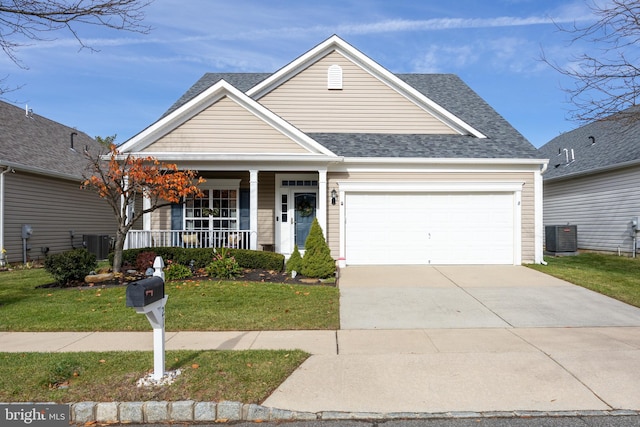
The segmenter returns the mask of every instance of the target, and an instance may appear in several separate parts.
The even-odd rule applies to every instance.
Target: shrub
[[[302,266],[303,261],[297,245],[295,245],[294,250],[286,264],[286,269],[287,273],[292,273],[290,272],[295,271],[301,274]]]
[[[207,274],[212,277],[228,279],[235,278],[241,274],[241,269],[238,263],[233,256],[230,256],[228,250],[224,248],[219,248],[217,253],[214,256],[213,260],[206,268]]]
[[[301,274],[308,277],[317,278],[327,278],[333,275],[336,269],[335,261],[332,257],[328,245],[327,245],[321,228],[316,218],[313,222],[305,243],[305,253],[302,262]]]
[[[178,280],[187,278],[191,277],[192,273],[191,269],[184,265],[176,263],[172,263],[167,266],[164,271],[166,280]]]
[[[155,252],[156,256],[161,256],[167,265],[169,261],[187,266],[194,260],[194,268],[198,269],[207,267],[210,263],[215,253],[212,248],[192,248],[170,247],[156,247],[150,248],[130,249],[123,251],[123,264],[128,264],[135,265],[137,260],[138,255],[144,252]],[[230,248],[225,250],[235,258],[241,268],[274,270],[281,271],[284,269],[284,255],[272,252]],[[114,254],[110,254],[110,262],[112,263]]]
[[[145,272],[148,268],[152,268],[154,261],[157,256],[155,252],[151,251],[145,251],[137,254],[135,265],[137,270],[141,272]]]
[[[44,267],[54,278],[59,285],[69,285],[72,281],[81,280],[93,270],[97,268],[96,256],[85,249],[76,249],[74,250],[48,256],[45,260]]]
[[[242,268],[255,269],[261,269],[279,271],[283,271],[284,267],[284,255],[272,252],[241,249],[229,249],[229,254],[234,257]]]

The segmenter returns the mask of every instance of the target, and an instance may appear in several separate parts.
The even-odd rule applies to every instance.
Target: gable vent
[[[339,65],[331,65],[328,69],[328,90],[342,90],[343,86],[343,82],[342,69]]]

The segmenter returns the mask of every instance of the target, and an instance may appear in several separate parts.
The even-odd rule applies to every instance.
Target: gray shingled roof
[[[501,116],[458,77],[451,74],[399,74],[398,77],[456,116],[486,135],[488,139],[481,139],[469,136],[449,135],[365,134],[329,133],[314,133],[309,135],[339,156],[352,157],[418,157],[441,158],[541,158],[537,150]],[[194,84],[163,116],[169,114],[208,88],[222,79],[244,92],[268,77],[271,74],[257,73],[207,73]]]
[[[161,118],[171,113],[219,81],[224,80],[242,92],[246,92],[251,88],[259,83],[271,75],[270,73],[206,73],[193,85],[165,112]]]
[[[568,177],[575,174],[583,174],[617,165],[636,161],[640,161],[640,122],[637,117],[629,120],[630,115],[640,114],[640,106],[635,106],[607,119],[594,122],[560,135],[539,148],[540,155],[550,158],[548,169],[543,176],[545,180]],[[569,164],[565,153],[565,149],[569,152]],[[571,150],[573,150],[573,161],[571,161]]]
[[[84,133],[72,128],[53,121],[34,113],[28,118],[25,109],[0,101],[0,165],[21,165],[27,168],[76,177],[80,179],[87,165],[87,160],[83,153],[85,146],[94,152],[101,149],[101,145]],[[71,149],[71,135],[75,131],[74,142],[75,151]]]

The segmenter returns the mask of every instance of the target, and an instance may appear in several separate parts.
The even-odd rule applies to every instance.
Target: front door
[[[294,239],[295,243],[301,251],[305,249],[305,243],[312,223],[316,215],[316,202],[317,194],[314,192],[304,192],[300,193],[296,192],[294,195]]]
[[[277,177],[278,187],[277,195],[278,211],[276,218],[276,251],[288,257],[293,251],[296,244],[299,250],[304,253],[304,247],[311,225],[316,217],[318,190],[317,176],[297,176],[281,176]]]

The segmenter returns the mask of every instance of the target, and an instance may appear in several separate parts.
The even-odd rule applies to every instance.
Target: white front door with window
[[[276,251],[288,257],[293,251],[296,244],[300,252],[304,254],[304,246],[312,223],[316,216],[318,205],[318,180],[317,175],[312,174],[308,175],[276,175]]]

